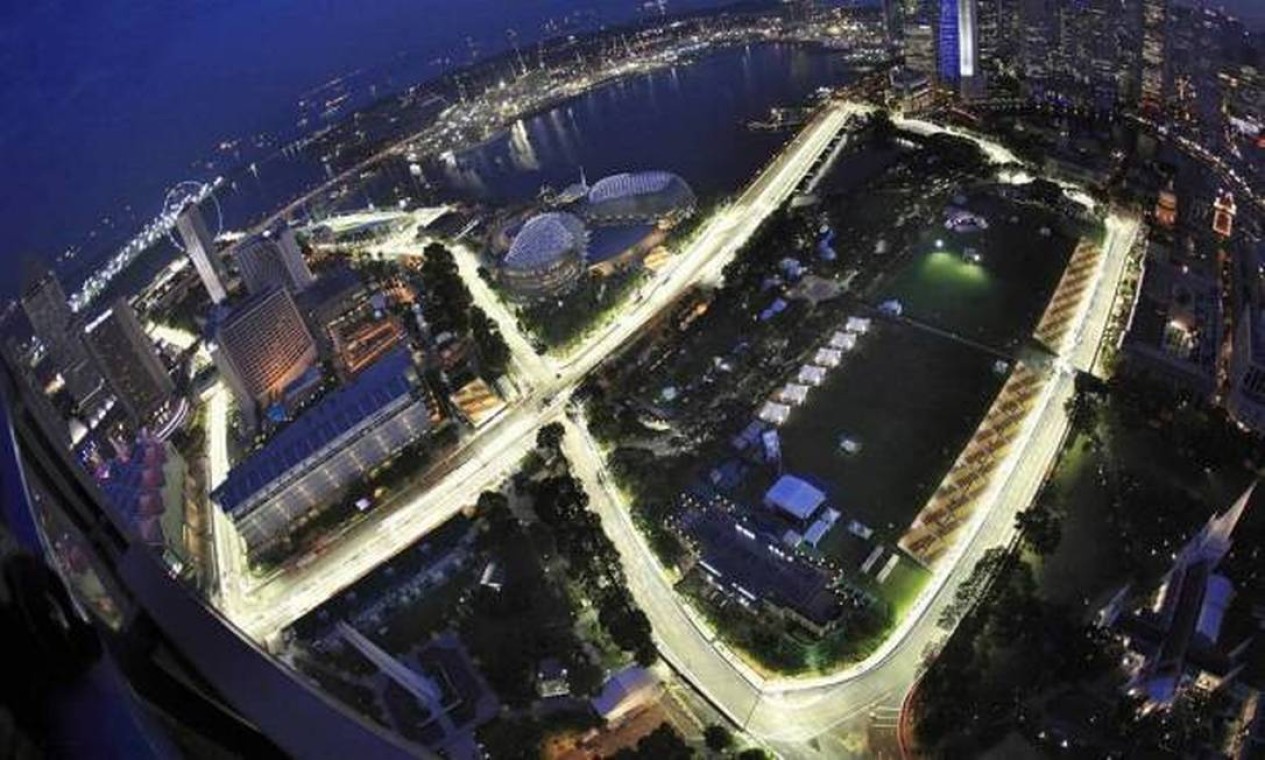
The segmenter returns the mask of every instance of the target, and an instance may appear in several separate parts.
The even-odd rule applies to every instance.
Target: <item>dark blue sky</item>
[[[466,37],[473,37],[486,52],[504,47],[507,28],[515,27],[523,41],[540,37],[545,21],[580,29],[627,20],[646,12],[640,0],[127,0],[16,0],[0,4],[0,174],[5,179],[0,199],[0,261],[31,254],[49,258],[74,243],[95,248],[88,234],[130,233],[159,210],[165,188],[179,180],[210,177],[229,169],[227,156],[211,167],[217,143],[264,132],[290,132],[298,119],[297,100],[304,93],[337,76],[365,68],[381,81],[390,70],[394,88],[440,73],[436,58],[468,61]],[[1220,0],[1241,12],[1265,17],[1265,0]],[[722,5],[726,0],[668,0],[670,11]]]
[[[295,127],[298,97],[334,77],[365,68],[381,79],[390,70],[396,87],[436,75],[443,65],[432,61],[447,56],[459,63],[468,60],[467,37],[473,37],[486,52],[506,46],[506,28],[515,27],[522,40],[536,39],[549,19],[566,29],[628,20],[644,13],[640,0],[240,0],[37,0],[0,4],[0,175],[5,178],[0,210],[0,255],[5,261],[31,252],[47,258],[80,241],[107,218],[129,233],[160,209],[164,189],[180,179],[207,178],[228,169],[229,160],[208,168],[218,142],[264,132],[287,132]],[[721,5],[721,0],[669,0],[670,10]]]

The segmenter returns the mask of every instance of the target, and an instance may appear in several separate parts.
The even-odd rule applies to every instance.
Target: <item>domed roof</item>
[[[503,267],[518,270],[533,270],[549,266],[564,256],[583,257],[587,245],[588,233],[582,221],[573,214],[562,212],[550,212],[534,216],[526,222],[514,239],[503,261]]]
[[[660,171],[649,171],[651,172],[622,173],[609,176],[598,181],[589,189],[588,200],[592,203],[602,203],[607,201],[662,192],[674,184],[684,182],[676,174]]]
[[[688,184],[676,174],[662,171],[616,174],[602,179],[592,185],[588,193],[584,212],[591,221],[637,220],[650,221],[691,212],[695,203],[695,196]]]

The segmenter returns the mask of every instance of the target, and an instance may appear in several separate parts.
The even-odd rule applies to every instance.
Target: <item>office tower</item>
[[[1020,4],[1019,0],[984,0],[990,7],[988,11],[981,10],[981,56],[985,57],[994,56],[998,67],[1010,71],[1017,65],[1020,47],[1021,29],[1019,8]],[[993,19],[993,29],[991,33],[985,30],[986,22],[985,16],[991,15]],[[991,41],[983,39],[991,35]]]
[[[979,69],[978,50],[978,28],[976,0],[941,0],[939,21],[938,46],[939,78],[943,83],[959,87],[964,96],[978,96],[984,77]]]
[[[232,391],[247,423],[253,426],[259,409],[280,398],[288,386],[303,376],[317,359],[316,345],[291,295],[284,288],[275,288],[252,297],[231,312],[216,330],[213,357],[217,367]]]
[[[29,410],[37,426],[57,445],[64,449],[69,449],[73,443],[68,422],[56,409],[41,387],[30,361],[28,352],[22,350],[11,336],[0,347],[5,361],[19,390],[18,398],[24,407]]]
[[[286,228],[275,234],[267,233],[246,239],[234,248],[234,256],[244,284],[251,294],[258,294],[275,287],[285,288],[292,293],[302,292],[315,281],[304,259],[292,229]]]
[[[49,359],[62,377],[71,396],[81,409],[90,412],[100,399],[99,394],[103,386],[103,380],[86,347],[81,323],[71,309],[66,294],[52,272],[48,272],[31,284],[22,297],[22,305],[36,335],[47,350]]]
[[[903,3],[899,0],[882,0],[882,6],[885,40],[890,48],[895,49],[900,43],[903,36]]]
[[[282,260],[296,291],[304,290],[315,282],[315,278],[307,264],[297,240],[295,231],[288,227],[283,227],[274,234],[282,255]]]
[[[226,299],[223,266],[217,254],[213,237],[209,231],[200,208],[197,204],[190,204],[179,215],[176,222],[177,230],[185,246],[185,251],[191,260],[213,303],[218,304]]]
[[[1168,11],[1168,0],[1142,0],[1142,44],[1141,105],[1145,110],[1158,110],[1163,102],[1165,83],[1165,62],[1167,41]]]
[[[119,298],[109,309],[87,327],[87,343],[109,385],[135,425],[142,426],[169,401],[174,391],[174,386],[162,363],[152,342],[145,333],[134,310],[125,298]]]
[[[904,39],[905,51],[905,67],[910,70],[933,77],[937,72],[935,49],[935,34],[933,26],[924,19],[908,19],[905,25]]]
[[[1051,72],[1050,60],[1056,37],[1055,31],[1056,27],[1054,16],[1048,4],[1040,0],[1020,0],[1017,15],[1019,34],[1018,48],[1019,64],[1019,73],[1029,91],[1039,91],[1049,79]]]

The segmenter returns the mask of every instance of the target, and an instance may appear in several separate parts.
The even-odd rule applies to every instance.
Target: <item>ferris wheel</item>
[[[186,247],[178,235],[174,234],[176,219],[189,205],[202,205],[204,221],[213,240],[223,232],[223,212],[215,195],[213,185],[193,180],[187,180],[178,183],[168,191],[164,200],[161,216],[165,223],[167,239],[179,250],[187,253]]]

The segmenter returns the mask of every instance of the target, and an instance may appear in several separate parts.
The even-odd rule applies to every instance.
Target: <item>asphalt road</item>
[[[822,112],[755,180],[737,200],[717,213],[673,264],[643,289],[625,313],[571,355],[554,361],[525,355],[525,341],[511,340],[515,361],[528,386],[522,398],[472,437],[447,477],[431,488],[380,509],[318,555],[308,557],[257,586],[242,577],[240,563],[221,557],[221,571],[231,598],[220,602],[233,621],[251,636],[264,641],[475,501],[481,491],[496,487],[534,445],[537,428],[552,420],[564,421],[566,452],[622,558],[631,591],[650,619],[661,654],[709,701],[758,739],[788,756],[821,756],[809,742],[864,714],[877,704],[898,699],[912,683],[926,654],[949,634],[938,622],[942,610],[988,548],[1009,544],[1014,536],[1014,516],[1032,501],[1059,453],[1068,425],[1064,407],[1073,390],[1073,367],[1089,366],[1101,339],[1125,256],[1137,232],[1137,221],[1113,217],[1095,290],[1077,314],[1071,340],[1045,380],[1006,460],[998,467],[959,543],[942,559],[918,601],[885,644],[867,660],[826,677],[763,679],[723,646],[674,590],[603,471],[604,462],[583,424],[562,413],[570,391],[608,355],[638,336],[646,323],[697,282],[718,279],[723,267],[770,213],[788,199],[857,107],[840,102]],[[506,330],[515,326],[494,294],[481,292],[470,279],[472,259],[457,258],[477,302]],[[1010,158],[999,146],[985,148],[999,162]],[[217,540],[217,548],[231,553],[231,543]]]
[[[475,501],[480,492],[497,486],[534,444],[535,431],[556,416],[573,388],[611,353],[639,336],[644,326],[697,282],[717,280],[726,264],[772,211],[784,204],[852,115],[868,111],[865,106],[839,101],[826,108],[779,153],[734,202],[720,210],[665,270],[643,288],[625,312],[569,355],[556,361],[529,356],[521,335],[506,334],[517,366],[524,370],[528,388],[517,403],[483,426],[463,448],[446,478],[437,485],[382,506],[332,543],[294,562],[263,580],[249,576],[239,542],[220,534],[232,531],[219,520],[216,533],[221,609],[245,634],[265,643],[290,624]],[[503,329],[517,330],[502,304],[480,280],[468,257],[459,252],[458,267],[478,302]],[[227,435],[227,425],[213,421],[208,426],[213,435]],[[209,413],[227,415],[227,405],[210,407]],[[212,440],[212,451],[221,445]]]

